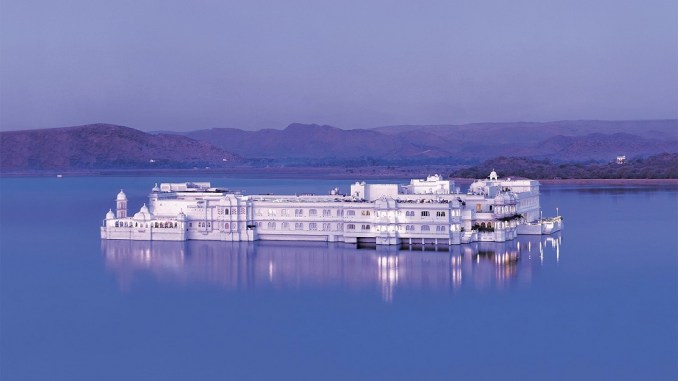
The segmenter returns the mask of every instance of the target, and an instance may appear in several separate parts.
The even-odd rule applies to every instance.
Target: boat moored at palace
[[[130,216],[127,212],[127,198],[122,189],[116,199],[116,211],[109,210],[101,225],[101,238],[114,240],[175,241],[195,240],[240,241],[272,240],[279,241],[317,241],[385,245],[452,245],[474,242],[504,242],[514,239],[519,234],[548,234],[561,230],[563,226],[561,217],[541,219],[539,181],[524,179],[499,179],[494,170],[487,179],[473,182],[466,193],[461,193],[452,180],[444,180],[437,175],[411,180],[409,184],[372,184],[357,182],[351,185],[350,194],[341,194],[336,188],[327,195],[248,195],[213,186],[207,182],[163,183],[154,187],[150,193],[148,207],[145,203],[136,214]]]

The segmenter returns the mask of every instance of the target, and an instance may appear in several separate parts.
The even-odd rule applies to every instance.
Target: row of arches
[[[134,228],[143,227],[148,228],[150,223],[145,223],[136,221],[115,221],[114,226],[117,227],[136,227]],[[158,228],[177,228],[179,224],[175,221],[154,221],[156,222],[151,222],[149,227]]]

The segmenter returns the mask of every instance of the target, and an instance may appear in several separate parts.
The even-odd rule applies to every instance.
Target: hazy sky
[[[66,126],[99,122],[119,124],[145,130],[182,130],[219,127],[254,128],[283,128],[291,122],[330,124],[344,129],[395,124],[436,124],[490,121],[541,121],[571,119],[646,119],[678,117],[678,1],[571,0],[563,1],[326,1],[218,1],[64,0],[56,1],[0,0],[0,130]]]

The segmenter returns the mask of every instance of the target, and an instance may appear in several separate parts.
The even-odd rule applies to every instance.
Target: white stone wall
[[[398,193],[399,185],[353,183],[350,196],[243,195],[215,190],[206,183],[184,187],[180,184],[162,185],[149,196],[149,213],[137,213],[134,217],[151,219],[141,221],[130,218],[105,220],[101,229],[101,237],[107,239],[155,240],[210,240],[233,241],[272,240],[300,240],[356,243],[364,240],[381,244],[418,243],[455,244],[479,240],[499,242],[515,238],[518,221],[506,221],[500,220],[522,212],[530,218],[538,217],[539,211],[538,183],[533,181],[487,181],[475,183],[475,194],[449,194],[452,182],[430,178],[413,183],[405,191],[415,193]],[[440,185],[439,194],[418,186],[428,186],[434,184]],[[509,185],[518,187],[519,193],[507,193]],[[158,189],[176,189],[179,191],[163,192]]]

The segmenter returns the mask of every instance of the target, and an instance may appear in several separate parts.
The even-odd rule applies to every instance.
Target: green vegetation
[[[678,153],[664,153],[644,158],[639,158],[628,160],[623,164],[617,164],[613,162],[604,164],[591,162],[585,163],[558,163],[547,160],[541,160],[511,157],[500,157],[486,161],[480,165],[451,172],[450,177],[471,178],[485,178],[493,170],[497,171],[501,176],[520,177],[535,179],[678,179]]]

